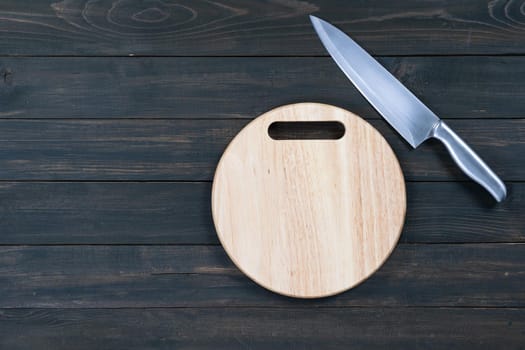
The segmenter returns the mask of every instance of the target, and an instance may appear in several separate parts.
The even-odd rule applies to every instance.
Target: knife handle
[[[440,121],[434,128],[431,136],[441,141],[446,147],[454,160],[464,173],[482,186],[499,202],[503,201],[506,197],[506,188],[503,182],[475,152],[443,121]]]

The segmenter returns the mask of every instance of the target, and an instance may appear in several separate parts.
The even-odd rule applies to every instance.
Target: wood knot
[[[170,13],[162,10],[157,7],[148,8],[138,12],[132,15],[132,19],[139,22],[152,23],[158,23],[163,21],[167,19],[170,15]]]
[[[11,69],[7,68],[2,68],[0,71],[0,75],[3,80],[4,84],[8,85],[12,85],[13,81],[13,74]]]

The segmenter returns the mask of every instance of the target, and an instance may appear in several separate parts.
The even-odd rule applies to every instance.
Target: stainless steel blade
[[[411,92],[369,54],[343,32],[329,23],[314,16],[309,17],[322,42],[331,56],[341,69],[357,88],[372,105],[412,147],[416,147],[431,136],[434,127],[438,125],[440,119]]]
[[[325,47],[341,69],[363,95],[373,106],[411,146],[416,147],[430,137],[440,140],[446,147],[454,160],[463,172],[490,192],[498,202],[506,198],[506,188],[503,182],[477,154],[444,122],[431,111],[401,83],[363,49],[344,33],[332,25],[314,16],[310,16],[313,25]]]

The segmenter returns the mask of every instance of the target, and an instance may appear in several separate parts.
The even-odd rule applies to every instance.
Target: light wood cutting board
[[[399,238],[405,217],[406,203],[404,178],[395,154],[379,132],[355,114],[333,106],[315,103],[301,103],[276,108],[255,119],[239,132],[225,151],[217,167],[212,190],[212,212],[218,236],[226,252],[239,269],[263,287],[284,295],[303,298],[325,297],[350,289],[371,275],[383,264],[394,248]],[[273,139],[268,132],[269,126],[283,125],[287,128],[306,125],[292,122],[331,122],[338,123],[345,135],[338,139]],[[318,124],[307,124],[315,129]]]

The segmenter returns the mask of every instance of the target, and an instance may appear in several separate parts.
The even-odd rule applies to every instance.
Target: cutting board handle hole
[[[294,121],[290,122],[272,122],[268,128],[268,135],[275,140],[336,140],[342,138],[345,134],[345,125],[338,121]]]

